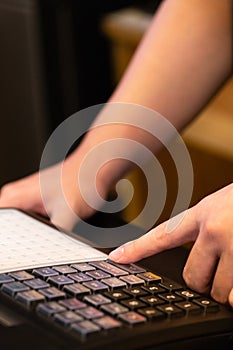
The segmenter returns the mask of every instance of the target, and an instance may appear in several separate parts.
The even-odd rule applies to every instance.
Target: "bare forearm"
[[[140,104],[154,109],[170,120],[175,126],[180,127],[190,121],[207,102],[230,74],[232,70],[232,0],[166,0],[154,18],[152,24],[141,43],[124,76],[110,101],[122,101]]]
[[[178,129],[184,127],[205,105],[230,74],[232,67],[232,0],[165,0],[163,4],[155,16],[148,31],[145,35],[117,88],[110,99],[110,102],[120,102],[133,103],[151,108],[158,112],[172,123]],[[83,152],[87,153],[89,149],[102,142],[116,138],[132,139],[144,145],[153,152],[157,152],[160,146],[159,142],[151,137],[143,131],[126,125],[110,125],[99,129],[93,130],[89,133],[82,146]],[[102,169],[102,174],[107,173],[105,177],[114,182],[125,172],[129,169],[130,163],[119,160],[108,164]],[[108,120],[108,113],[101,113],[100,118]],[[127,112],[124,117],[127,123]]]

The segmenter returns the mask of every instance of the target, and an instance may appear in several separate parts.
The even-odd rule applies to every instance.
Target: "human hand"
[[[156,253],[193,241],[195,241],[190,253],[183,271],[183,276],[186,283],[189,287],[201,293],[210,293],[213,298],[219,302],[224,303],[229,303],[233,308],[233,218],[232,214],[233,202],[233,183],[206,197],[197,204],[188,210],[179,225],[172,232],[167,232],[167,227],[168,221],[163,223],[136,240],[129,242],[113,251],[109,256],[110,259],[119,263],[131,263]]]
[[[76,155],[72,155],[64,161],[63,165],[60,163],[48,168],[35,173],[22,179],[7,184],[2,187],[0,191],[0,207],[12,207],[34,212],[48,217],[52,223],[68,230],[71,230],[77,222],[79,218],[84,219],[90,217],[96,210],[89,206],[83,198],[78,185],[78,172],[81,162]],[[101,197],[105,198],[105,189],[98,177],[96,185]],[[83,184],[86,189],[90,188],[90,184]],[[98,208],[98,203],[95,204]],[[62,168],[62,174],[60,172]]]

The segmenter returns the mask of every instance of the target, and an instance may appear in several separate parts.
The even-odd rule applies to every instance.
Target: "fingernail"
[[[112,260],[116,261],[117,262],[121,259],[124,253],[124,247],[122,246],[114,250],[109,254],[109,258]]]

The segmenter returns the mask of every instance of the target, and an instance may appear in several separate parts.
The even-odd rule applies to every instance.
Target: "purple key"
[[[112,289],[120,288],[125,287],[126,287],[126,283],[115,277],[110,277],[112,278],[109,278],[102,280],[103,283],[107,285]]]
[[[122,313],[125,312],[129,311],[128,308],[127,308],[122,305],[118,303],[114,302],[114,303],[102,305],[100,309],[103,310],[112,315],[117,315]]]
[[[39,302],[44,301],[45,299],[45,297],[41,294],[38,292],[34,290],[30,290],[26,291],[17,293],[16,298],[19,302],[23,304],[28,308],[34,307]]]
[[[116,276],[121,276],[129,274],[127,272],[111,264],[106,262],[107,261],[99,261],[97,262],[91,262],[90,264],[95,267],[104,271],[111,274],[112,275],[118,277]]]
[[[83,283],[83,285],[95,292],[98,291],[104,290],[108,290],[108,289],[107,285],[97,280],[98,281],[92,280],[94,281],[91,281]]]
[[[0,274],[0,285],[4,283],[13,282],[14,280],[12,277],[6,274]]]
[[[132,275],[126,275],[128,276],[124,276],[120,277],[121,280],[132,286],[137,285],[143,285],[145,283],[143,279],[139,278],[138,276]]]
[[[81,336],[85,336],[92,333],[100,331],[101,328],[97,325],[90,321],[86,320],[83,321],[71,324],[71,331],[75,332],[73,333],[77,333]]]
[[[78,283],[89,281],[93,279],[93,278],[82,272],[77,272],[79,273],[70,274],[67,276],[77,282],[80,282]]]
[[[83,317],[87,319],[92,319],[104,316],[103,312],[102,312],[99,310],[91,306],[88,307],[83,309],[77,310],[75,312]]]
[[[131,325],[137,324],[140,323],[146,322],[146,318],[143,316],[133,311],[128,311],[130,312],[123,313],[119,315],[119,319],[120,319],[125,322]]]
[[[56,302],[49,302],[47,303],[42,303],[37,306],[36,310],[39,314],[43,314],[45,316],[49,317],[58,312],[62,312],[67,310],[61,305],[60,305]]]
[[[111,300],[100,294],[92,294],[94,295],[89,295],[84,297],[84,300],[93,305],[97,307],[104,304],[111,303]]]
[[[61,291],[55,287],[49,287],[51,288],[40,289],[39,292],[45,296],[48,300],[53,300],[60,299],[64,297],[65,297],[65,293],[62,291]]]
[[[15,282],[10,282],[2,285],[1,288],[1,290],[9,295],[14,296],[16,293],[24,291],[29,290],[29,287],[28,287],[24,284],[18,281],[13,281]]]
[[[13,272],[9,274],[11,276],[17,280],[21,281],[33,279],[34,277],[34,276],[25,271],[16,271],[18,272]]]
[[[131,274],[135,274],[142,273],[146,271],[145,269],[135,264],[120,264],[110,261],[112,264],[130,273]]]
[[[74,310],[83,308],[87,306],[85,303],[75,298],[68,298],[70,299],[66,299],[59,301],[59,304],[63,305],[65,307],[70,310]]]
[[[102,328],[107,330],[108,329],[116,328],[121,327],[122,323],[117,320],[116,320],[109,316],[106,316],[99,318],[93,321],[97,324]]]
[[[75,296],[82,296],[88,294],[90,294],[90,289],[86,287],[79,283],[75,283],[73,284],[72,284],[65,286],[63,290],[66,292],[71,294]]]
[[[86,273],[86,274],[94,279],[104,279],[110,277],[111,277],[111,275],[101,270],[92,270],[94,271],[90,271]]]
[[[63,325],[63,326],[67,326],[74,322],[77,322],[83,320],[83,318],[75,313],[71,311],[64,311],[66,312],[56,313],[54,316],[54,320],[55,322]]]
[[[57,271],[62,274],[68,274],[77,272],[77,270],[76,269],[71,267],[68,265],[58,265],[60,266],[55,266],[52,268],[56,271]]]
[[[36,290],[39,289],[46,288],[50,286],[47,282],[43,280],[38,278],[33,278],[35,279],[27,280],[23,283],[25,284],[31,288]]]
[[[53,269],[48,267],[46,267],[42,268],[34,269],[32,273],[37,276],[41,277],[45,279],[48,277],[50,277],[58,275],[58,272]]]
[[[87,263],[78,263],[76,264],[72,264],[71,266],[76,269],[82,272],[90,271],[95,270],[95,268]]]
[[[55,276],[48,278],[48,282],[60,288],[61,287],[65,285],[75,283],[73,282],[75,281],[70,278],[64,275],[57,275],[59,276]]]

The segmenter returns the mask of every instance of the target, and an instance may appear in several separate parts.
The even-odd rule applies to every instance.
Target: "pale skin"
[[[109,102],[128,102],[152,108],[166,118],[179,130],[189,123],[206,104],[229,76],[232,70],[232,0],[165,0],[157,13]],[[178,227],[170,233],[166,234],[166,223],[162,224],[135,241],[128,243],[110,255],[111,259],[121,262],[130,262],[191,241],[195,241],[183,272],[184,278],[188,286],[200,292],[209,292],[218,301],[230,304],[233,308],[233,224],[232,214],[233,200],[233,184],[228,186],[204,199],[195,206],[189,209]],[[76,184],[76,175],[85,156],[92,148],[102,142],[117,138],[128,138],[143,144],[156,154],[161,146],[143,131],[127,125],[108,125],[89,131],[81,144],[66,160],[63,165],[62,182],[64,194],[71,208],[82,218],[87,217],[94,213],[93,209],[85,203]],[[51,182],[47,192],[47,205],[45,209],[41,196],[38,173],[6,185],[1,190],[0,207],[12,206],[48,215],[51,221],[66,228],[70,228],[72,224],[62,198],[58,196],[53,175],[53,168],[44,171]],[[131,163],[118,159],[107,163],[98,173],[96,186],[101,196],[105,199],[111,187],[133,167]]]

